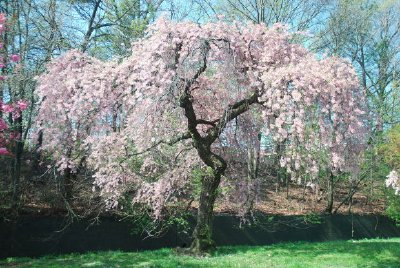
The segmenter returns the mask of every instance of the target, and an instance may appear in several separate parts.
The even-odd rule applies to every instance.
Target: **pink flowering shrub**
[[[7,148],[11,143],[12,145],[12,141],[20,139],[19,134],[11,129],[10,129],[7,123],[4,119],[0,118],[0,155],[9,155],[10,153]],[[11,113],[13,119],[16,119],[20,117],[23,110],[24,111],[27,107],[27,103],[23,101],[19,101],[18,103],[14,104],[5,104],[4,105],[2,101],[0,101],[0,110],[4,113]]]
[[[19,134],[11,129],[8,124],[4,119],[0,117],[0,155],[10,155],[10,151],[6,148],[11,145],[14,140],[20,139]],[[19,100],[18,102],[14,103],[4,103],[3,100],[0,100],[0,113],[6,115],[11,114],[13,120],[21,117],[22,111],[26,110],[28,106],[27,102],[23,100]],[[7,29],[6,24],[6,14],[0,12],[0,35],[4,33]],[[5,58],[0,56],[0,69],[7,67],[7,63]],[[10,56],[10,61],[15,62],[20,62],[20,56],[15,54]],[[3,74],[0,78],[0,86],[3,86],[1,81],[5,81],[8,77]],[[3,43],[0,41],[0,47],[3,47]]]

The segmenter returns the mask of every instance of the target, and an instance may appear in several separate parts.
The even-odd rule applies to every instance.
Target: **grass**
[[[392,238],[390,239],[375,239],[352,241],[341,241],[317,243],[309,243],[303,242],[278,244],[266,246],[243,246],[221,247],[209,257],[195,257],[177,254],[173,249],[163,249],[151,251],[131,252],[123,252],[115,251],[80,254],[71,254],[59,256],[48,256],[36,259],[28,258],[10,258],[0,261],[0,267],[221,267],[225,268],[230,267],[364,267],[400,267],[400,238]]]

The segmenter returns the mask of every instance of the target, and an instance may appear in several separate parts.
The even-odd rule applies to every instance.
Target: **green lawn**
[[[353,241],[343,241],[319,243],[307,243],[303,242],[278,244],[267,246],[252,246],[220,247],[211,257],[194,257],[178,254],[170,249],[164,249],[152,251],[132,252],[101,252],[82,254],[73,254],[58,256],[50,256],[36,259],[26,258],[10,258],[0,261],[0,267],[225,267],[345,267],[400,267],[400,237],[390,239],[376,239]]]

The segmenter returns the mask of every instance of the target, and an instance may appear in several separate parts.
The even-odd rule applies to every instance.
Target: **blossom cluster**
[[[400,194],[400,178],[397,172],[398,171],[392,170],[387,177],[386,182],[385,180],[386,186],[386,187],[390,187],[394,189],[395,190],[395,194]]]

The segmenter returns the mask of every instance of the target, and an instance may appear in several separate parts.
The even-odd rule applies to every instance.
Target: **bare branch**
[[[189,132],[176,136],[175,138],[174,138],[166,140],[161,140],[153,144],[153,145],[146,149],[142,151],[137,153],[129,154],[129,156],[141,155],[142,154],[146,153],[162,144],[168,145],[171,146],[183,140],[192,138]]]

